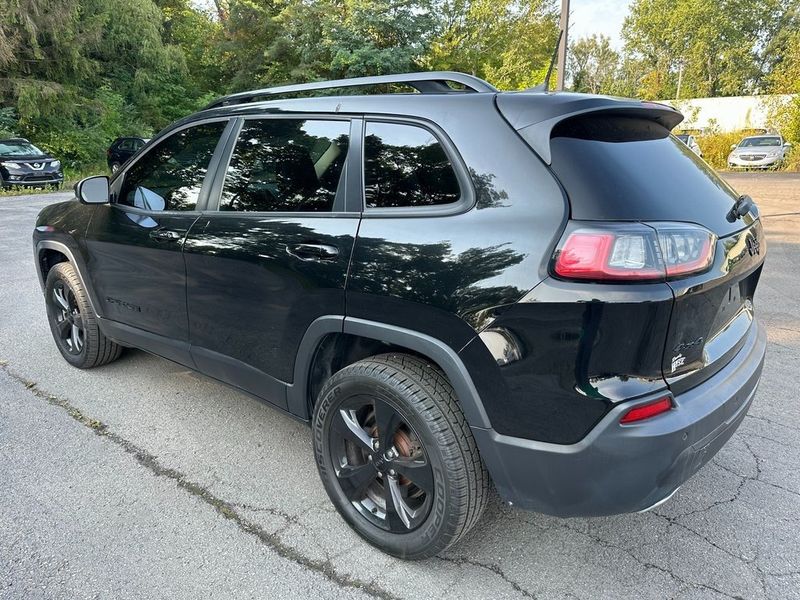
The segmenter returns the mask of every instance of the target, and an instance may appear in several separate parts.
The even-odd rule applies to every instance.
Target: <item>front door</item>
[[[185,270],[182,251],[187,232],[200,215],[198,208],[210,162],[228,121],[222,120],[182,128],[159,141],[115,179],[111,187],[112,204],[97,207],[86,236],[89,272],[100,303],[100,311],[117,338],[129,338],[132,343],[181,362],[188,363],[188,332]],[[185,348],[185,356],[171,352],[172,348]]]
[[[309,325],[322,315],[344,315],[345,288],[348,265],[361,214],[346,203],[356,186],[346,184],[354,154],[350,152],[351,126],[349,119],[272,117],[244,119],[221,184],[216,199],[209,198],[209,207],[216,205],[218,210],[205,212],[189,232],[184,248],[187,273],[187,296],[192,357],[200,370],[286,408],[285,383],[292,383],[294,362],[298,347]]]

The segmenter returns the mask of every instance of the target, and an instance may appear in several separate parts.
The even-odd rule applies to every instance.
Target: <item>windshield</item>
[[[769,147],[781,146],[781,142],[779,137],[753,137],[749,138],[746,138],[740,143],[740,147],[762,147],[766,146]]]
[[[689,139],[689,135],[682,134],[676,136],[679,140],[685,143],[688,143]]]
[[[9,140],[0,142],[0,155],[21,156],[42,156],[45,154],[40,149],[28,142],[20,141],[11,141]]]

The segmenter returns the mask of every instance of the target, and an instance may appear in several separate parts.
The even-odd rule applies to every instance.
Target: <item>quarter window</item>
[[[266,119],[262,120],[245,120],[227,170],[219,209],[225,211],[304,211],[321,212],[332,211],[344,168],[349,144],[350,121],[301,120],[295,119]]]
[[[213,122],[183,129],[160,141],[126,172],[120,193],[118,203],[148,210],[159,211],[163,210],[180,211],[187,211],[195,209],[210,160],[227,122]]]
[[[366,205],[370,208],[417,207],[442,205],[458,201],[460,193],[457,177],[443,148],[431,132],[419,126],[394,123],[368,122],[365,129],[364,168]]]

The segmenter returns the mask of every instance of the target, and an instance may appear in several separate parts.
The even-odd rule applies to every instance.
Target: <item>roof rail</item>
[[[261,89],[233,94],[217,99],[206,106],[204,110],[234,104],[239,104],[251,102],[260,97],[287,94],[310,91],[387,84],[406,84],[422,93],[445,93],[457,91],[450,87],[447,82],[457,83],[464,86],[468,92],[498,92],[495,87],[483,80],[474,76],[458,72],[441,71],[424,72],[363,77],[288,85]]]

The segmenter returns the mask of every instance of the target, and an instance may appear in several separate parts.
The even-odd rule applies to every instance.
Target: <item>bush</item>
[[[736,131],[738,132],[708,132],[695,136],[702,151],[704,160],[717,169],[723,169],[727,168],[727,158],[731,150],[731,146],[738,143],[745,136],[751,132]]]

